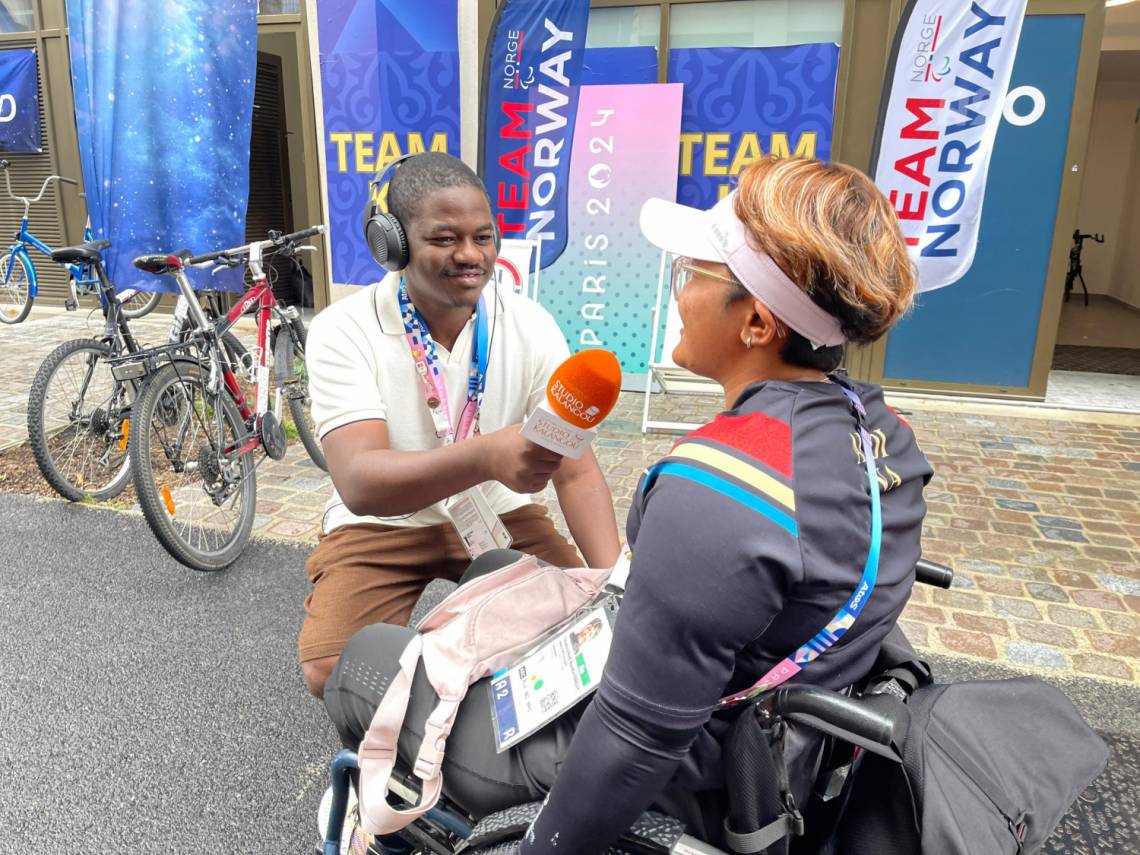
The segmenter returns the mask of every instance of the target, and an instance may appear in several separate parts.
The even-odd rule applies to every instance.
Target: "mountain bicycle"
[[[119,370],[159,362],[136,405],[128,446],[136,494],[149,527],[166,550],[181,563],[201,571],[222,570],[236,560],[248,541],[255,513],[257,464],[266,458],[282,459],[288,446],[282,407],[286,402],[296,431],[315,464],[326,467],[309,413],[308,386],[304,358],[306,334],[298,309],[277,304],[262,264],[264,257],[316,249],[296,242],[324,232],[322,225],[286,235],[270,231],[270,239],[190,258],[189,252],[137,257],[134,266],[150,274],[171,276],[188,303],[193,329],[184,344],[153,348],[120,361]],[[221,319],[212,323],[196,303],[185,268],[220,269],[247,266],[253,285]],[[249,401],[226,357],[221,338],[243,314],[252,310],[257,313],[257,337],[253,355],[254,401]]]
[[[105,320],[101,336],[70,340],[57,346],[38,367],[29,392],[27,416],[29,443],[40,472],[55,492],[72,501],[111,499],[122,492],[129,481],[127,442],[132,407],[146,379],[146,371],[120,380],[113,375],[112,367],[116,358],[142,351],[128,324],[128,313],[106,275],[100,255],[110,242],[99,241],[53,250],[52,257],[56,262],[90,267]],[[167,340],[177,346],[189,333],[188,304],[180,295]],[[252,364],[252,359],[231,332],[222,337],[227,360],[237,371]],[[220,315],[217,295],[208,295],[206,311],[215,317]]]
[[[0,160],[0,169],[3,173],[8,196],[24,206],[20,228],[13,243],[0,261],[0,323],[19,324],[28,316],[38,292],[38,279],[35,266],[28,251],[30,247],[51,258],[53,249],[29,231],[30,207],[42,200],[52,180],[78,186],[78,181],[58,175],[50,175],[44,181],[37,196],[32,198],[16,195],[12,189],[8,160]],[[87,295],[101,295],[101,281],[91,260],[81,259],[74,262],[58,262],[68,270],[70,297],[65,304],[69,310],[77,308],[79,296]],[[135,289],[127,289],[119,295],[119,303],[125,316],[130,319],[141,317],[153,310],[161,299],[161,292],[148,293]],[[89,245],[94,238],[89,226],[85,229],[84,244]]]

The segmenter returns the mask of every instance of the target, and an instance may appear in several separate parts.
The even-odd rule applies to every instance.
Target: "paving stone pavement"
[[[898,396],[891,401],[913,427],[937,474],[926,492],[928,511],[924,533],[924,556],[956,568],[955,588],[945,591],[916,587],[902,620],[907,633],[921,650],[1005,662],[1028,672],[1085,674],[1103,679],[1133,682],[1140,678],[1140,415],[1084,413],[1002,404],[979,404]],[[256,537],[315,544],[330,483],[296,445],[282,461],[265,461],[258,470]],[[21,326],[0,328],[0,447],[25,441],[24,413],[28,385],[40,361],[60,341],[99,331],[94,317],[73,313],[34,316]],[[668,434],[640,434],[643,395],[627,391],[600,430],[594,449],[609,482],[622,530],[640,472],[667,452],[678,437]],[[697,424],[711,418],[723,404],[715,395],[654,396],[654,417]],[[168,319],[154,315],[135,323],[136,335],[151,342],[164,339]],[[565,528],[550,489],[537,499],[551,506],[557,525]]]

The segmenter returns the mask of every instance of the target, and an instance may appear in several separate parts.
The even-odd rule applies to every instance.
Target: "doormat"
[[[1140,349],[1124,348],[1113,348],[1059,345],[1055,348],[1052,366],[1054,370],[1103,373],[1110,374],[1140,375]]]

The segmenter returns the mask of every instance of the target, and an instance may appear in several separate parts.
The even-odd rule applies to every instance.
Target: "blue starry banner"
[[[257,39],[257,0],[67,0],[70,52],[80,156],[89,216],[95,236],[113,242],[105,256],[108,272],[119,290],[129,287],[175,291],[173,280],[139,274],[130,263],[138,255],[187,248],[199,254],[244,243]],[[242,290],[240,269],[213,276],[203,271],[189,272],[196,288]]]

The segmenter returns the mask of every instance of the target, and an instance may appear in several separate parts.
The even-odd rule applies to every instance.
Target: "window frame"
[[[647,7],[656,6],[660,9],[659,18],[660,30],[658,38],[658,83],[668,83],[668,61],[670,49],[671,7],[704,3],[723,2],[723,0],[591,0],[590,9],[633,7]],[[840,70],[841,79],[843,72],[843,54],[850,41],[851,33],[850,29],[854,14],[855,0],[844,0],[844,14],[841,26],[842,38],[840,42],[841,65]]]
[[[40,4],[35,0],[26,0],[28,9],[32,13],[30,27],[26,30],[10,32],[0,33],[0,40],[12,40],[25,39],[29,37],[34,37],[42,29],[40,9]]]
[[[306,0],[297,0],[298,8],[297,12],[264,12],[260,11],[261,0],[259,0],[258,7],[257,20],[259,24],[266,23],[293,23],[300,22],[302,13]]]

